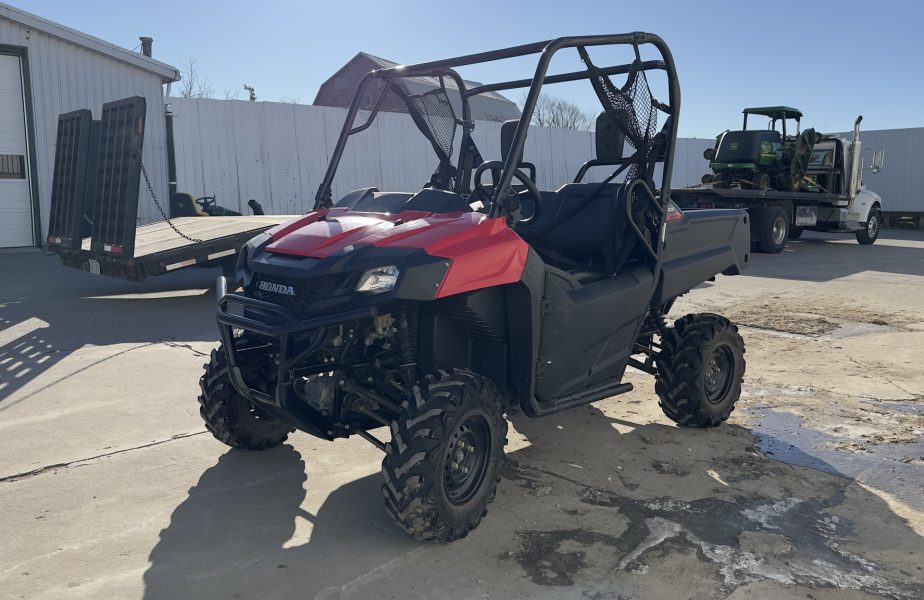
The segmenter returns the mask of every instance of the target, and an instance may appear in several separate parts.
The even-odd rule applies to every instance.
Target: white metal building
[[[163,85],[180,79],[176,68],[0,2],[0,247],[40,245],[47,231],[51,193],[57,119],[59,114],[83,108],[91,109],[94,118],[100,118],[102,103],[136,95],[147,99],[146,126],[143,159],[159,197],[167,197],[166,154],[163,102]],[[139,219],[145,222],[154,220],[154,206],[142,196],[139,202]]]

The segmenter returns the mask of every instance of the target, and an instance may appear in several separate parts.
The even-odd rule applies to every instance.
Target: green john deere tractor
[[[702,183],[710,183],[717,188],[739,187],[743,189],[797,191],[801,189],[813,146],[821,139],[821,135],[810,129],[800,132],[802,112],[794,108],[784,106],[744,108],[743,130],[737,131],[725,131],[717,137],[716,147],[705,150],[704,156],[709,162],[713,173],[703,175]],[[761,115],[770,119],[767,129],[747,129],[748,115]],[[787,120],[794,120],[796,124],[795,135],[787,135]],[[781,131],[777,130],[778,122],[781,126]]]

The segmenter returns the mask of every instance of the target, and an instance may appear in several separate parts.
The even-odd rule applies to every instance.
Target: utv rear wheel
[[[210,361],[204,365],[205,372],[200,379],[201,394],[198,399],[200,404],[200,413],[208,430],[220,441],[234,448],[249,450],[264,450],[281,444],[294,429],[266,414],[258,408],[251,405],[249,401],[235,390],[230,379],[225,350],[220,346],[212,351]]]
[[[761,211],[759,223],[758,224],[758,234],[757,245],[761,252],[768,253],[779,253],[784,249],[788,238],[789,226],[788,214],[782,207],[771,207]]]
[[[678,320],[670,334],[663,336],[661,350],[657,359],[656,391],[660,399],[659,406],[670,419],[683,426],[714,427],[726,420],[733,410],[740,395],[743,375],[745,370],[744,343],[735,325],[722,316],[708,313],[688,315]]]
[[[383,491],[386,507],[396,524],[420,541],[447,542],[464,537],[478,525],[495,495],[503,454],[507,424],[502,414],[502,398],[491,381],[467,371],[455,370],[437,377],[431,377],[414,391],[414,400],[403,403],[401,415],[392,423],[392,440],[387,444],[382,469],[384,478]]]

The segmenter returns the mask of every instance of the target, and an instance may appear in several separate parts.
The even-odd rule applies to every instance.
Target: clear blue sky
[[[644,30],[662,35],[673,50],[682,87],[681,136],[709,137],[738,124],[744,106],[785,104],[799,107],[807,114],[803,124],[825,131],[849,130],[857,114],[863,114],[865,129],[924,127],[924,51],[922,24],[924,4],[915,0],[763,2],[621,1],[534,0],[528,1],[439,0],[396,2],[357,0],[315,2],[288,0],[161,0],[157,2],[117,3],[110,0],[11,0],[21,8],[127,48],[136,48],[139,34],[154,36],[154,57],[175,66],[194,58],[200,74],[210,80],[218,97],[247,83],[254,86],[260,100],[294,99],[311,104],[320,84],[360,49],[402,63],[435,59],[562,36]],[[466,78],[484,81],[529,77],[532,66],[519,61],[507,67],[480,67],[461,72]],[[548,89],[597,112],[589,83],[577,88]],[[520,92],[511,92],[510,99],[521,100]]]

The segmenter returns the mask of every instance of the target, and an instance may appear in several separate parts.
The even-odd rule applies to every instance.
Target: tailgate
[[[697,286],[720,273],[728,275],[739,274],[748,264],[750,249],[750,234],[747,211],[739,209],[706,209],[684,211],[682,220],[669,223],[666,244],[662,257],[662,278],[659,290],[659,303],[665,302]]]

